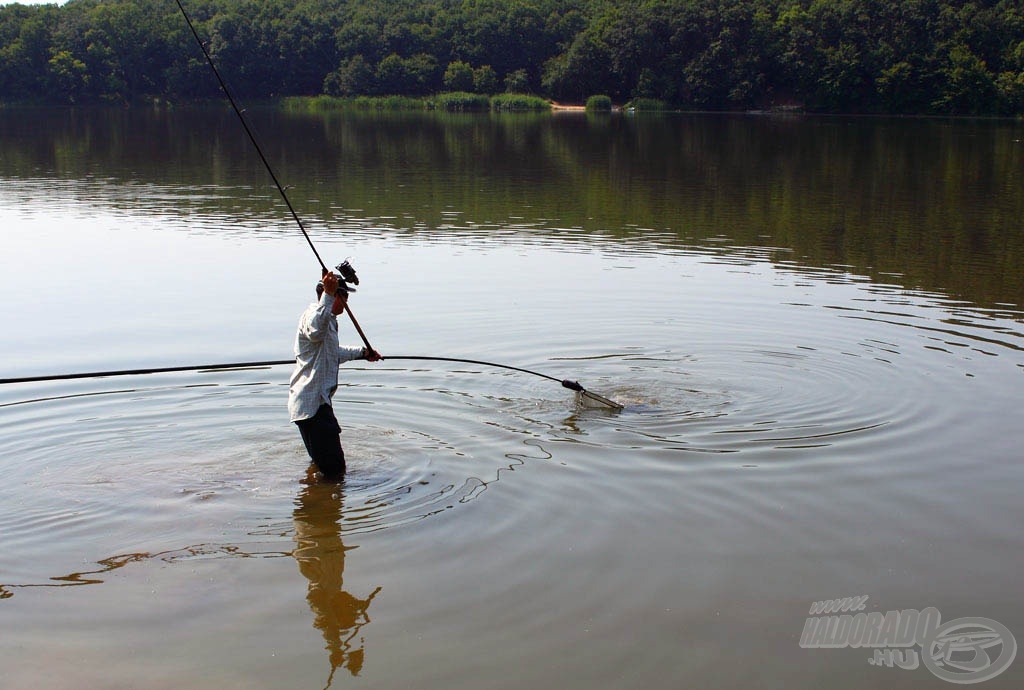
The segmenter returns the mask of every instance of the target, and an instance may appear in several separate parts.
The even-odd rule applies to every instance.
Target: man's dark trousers
[[[344,453],[340,439],[340,426],[330,405],[326,404],[321,405],[313,417],[295,422],[299,429],[306,448],[309,455],[325,478],[339,479],[345,474],[346,468]]]

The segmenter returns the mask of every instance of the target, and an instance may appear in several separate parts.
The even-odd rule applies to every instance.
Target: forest
[[[693,110],[795,109],[826,113],[978,115],[1024,116],[1024,2],[1017,0],[961,2],[952,0],[181,0],[234,94],[244,99],[273,99],[290,96],[420,96],[453,91],[485,94],[524,93],[576,104],[595,94],[606,95],[619,105],[635,99],[656,99],[674,108]],[[0,103],[99,103],[178,102],[216,98],[219,88],[174,0],[69,0],[65,5],[0,6]]]

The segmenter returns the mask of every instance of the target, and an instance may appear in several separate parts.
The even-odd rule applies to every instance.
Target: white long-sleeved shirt
[[[290,382],[288,407],[291,422],[312,418],[322,404],[330,404],[337,387],[339,364],[365,356],[362,347],[343,347],[339,345],[337,318],[331,313],[334,297],[324,293],[319,301],[311,304],[300,317],[294,348],[296,363]]]

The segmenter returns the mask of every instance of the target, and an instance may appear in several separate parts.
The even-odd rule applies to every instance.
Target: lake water
[[[982,687],[1019,688],[1024,666],[1009,655],[1024,638],[1024,464],[1024,220],[1024,124],[1008,122],[678,115],[659,117],[367,115],[294,115],[256,109],[249,117],[325,262],[351,257],[362,281],[350,304],[373,345],[384,354],[484,359],[574,380],[625,405],[619,412],[593,407],[549,380],[490,367],[398,360],[344,364],[336,402],[351,472],[341,486],[307,481],[308,458],[286,412],[288,366],[0,385],[0,660],[5,688],[777,688],[950,688],[940,674],[1006,667]],[[3,228],[1,377],[289,358],[297,316],[311,299],[320,268],[229,110],[0,110],[0,222]],[[927,638],[899,648],[922,663],[914,670],[870,662],[897,643],[858,647],[804,637],[813,602],[866,595],[863,613],[938,609],[942,623],[982,617],[1009,630],[983,649],[978,637],[926,653]],[[360,342],[344,320],[342,341]]]

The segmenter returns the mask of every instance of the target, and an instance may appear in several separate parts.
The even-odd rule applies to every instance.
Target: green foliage
[[[89,77],[85,63],[73,57],[69,51],[62,50],[55,53],[48,62],[51,92],[63,94],[69,102],[75,102],[85,90],[88,83]]]
[[[957,45],[950,50],[947,63],[940,69],[944,80],[942,91],[933,104],[938,111],[956,115],[975,115],[988,113],[994,110],[996,95],[996,86],[995,81],[984,62],[963,45]]]
[[[827,112],[983,114],[1024,114],[1024,7],[1019,0],[895,0],[517,0],[190,0],[186,7],[234,95],[247,99],[320,94],[341,97],[386,95],[425,96],[442,90],[492,94],[499,91],[581,102],[590,94],[607,94],[614,102],[654,98],[674,108],[730,110],[792,105]],[[67,102],[218,98],[219,88],[174,3],[163,0],[78,0],[61,5],[0,5],[0,99]]]
[[[504,82],[505,86],[506,93],[528,93],[530,90],[530,83],[528,74],[526,70],[521,68],[513,71],[507,74]]]
[[[280,107],[287,112],[300,113],[319,113],[335,111],[368,110],[393,111],[418,110],[424,110],[433,106],[427,99],[402,96],[373,96],[339,97],[327,95],[320,95],[312,97],[287,97],[280,100]]]
[[[392,111],[415,110],[426,110],[429,106],[429,102],[424,99],[397,95],[389,96],[359,96],[352,100],[354,108],[361,110],[377,110]]]
[[[454,61],[448,65],[444,73],[443,82],[445,88],[454,91],[466,92],[474,90],[474,74],[473,69],[468,63],[461,61]]]
[[[551,106],[549,102],[535,96],[519,94],[501,94],[493,97],[466,92],[445,92],[434,96],[421,98],[395,95],[380,96],[337,97],[326,95],[307,97],[288,97],[281,99],[281,107],[288,112],[315,113],[343,110],[372,110],[393,111],[434,109],[451,112],[488,111],[549,111]]]
[[[377,88],[377,81],[376,74],[373,68],[360,53],[342,61],[338,68],[328,74],[324,79],[323,88],[324,93],[333,96],[349,96],[375,93]]]
[[[0,61],[0,99],[13,100],[44,96],[47,92],[46,85],[52,54],[51,41],[47,27],[52,19],[53,11],[40,10],[18,5],[7,5],[0,8]]]
[[[489,65],[485,65],[478,68],[473,71],[473,89],[476,93],[483,94],[492,94],[498,91],[498,79],[497,74],[493,68]]]
[[[321,95],[314,97],[288,97],[281,99],[280,107],[287,112],[310,113],[319,113],[351,109],[353,105],[353,99],[343,98],[327,95]]]
[[[549,111],[551,108],[551,104],[542,98],[535,96],[524,94],[505,93],[493,96],[490,100],[491,108],[497,111]]]
[[[608,46],[592,34],[586,33],[576,38],[565,53],[551,59],[545,64],[542,85],[544,90],[559,99],[565,99],[581,102],[586,94],[603,91],[616,91],[612,74],[605,68],[612,60],[611,52]]]
[[[408,58],[392,53],[382,60],[377,69],[376,76],[379,91],[386,94],[423,95],[437,90],[441,76],[436,59],[430,55],[421,53]]]
[[[999,114],[1010,115],[1024,113],[1024,71],[1015,72],[1007,71],[1000,74],[996,80],[997,95],[999,100]]]
[[[610,112],[612,109],[612,101],[610,97],[606,95],[593,95],[586,99],[585,107],[587,111],[600,112]]]
[[[485,95],[476,94],[465,92],[450,92],[437,95],[433,100],[437,109],[448,111],[486,111],[490,109],[490,99]]]

